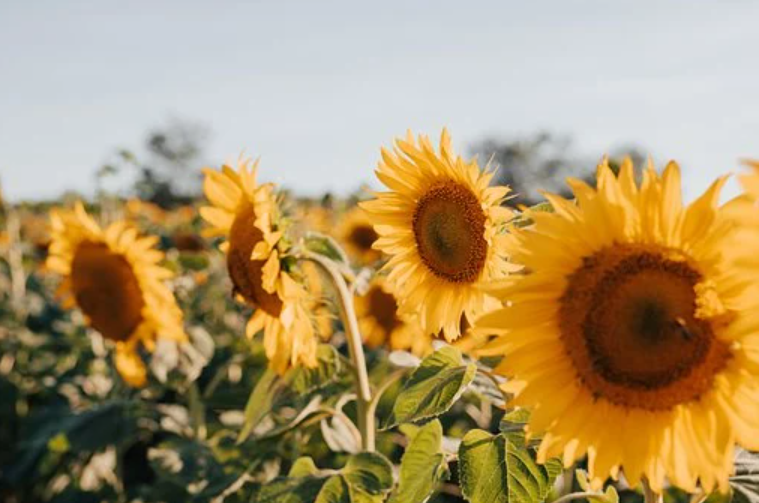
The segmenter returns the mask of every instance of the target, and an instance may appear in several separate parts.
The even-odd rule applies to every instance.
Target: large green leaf
[[[5,474],[10,482],[16,484],[22,479],[33,478],[32,472],[47,452],[53,452],[57,455],[84,453],[91,453],[104,449],[109,446],[117,446],[127,444],[133,440],[137,430],[137,417],[140,412],[137,402],[119,401],[112,401],[81,413],[74,413],[69,410],[53,409],[42,419],[30,438],[18,445],[19,459]]]
[[[304,240],[305,247],[310,251],[324,256],[338,263],[345,264],[350,264],[347,256],[335,239],[329,236],[315,232],[308,232],[305,237]]]
[[[387,429],[404,422],[414,422],[443,414],[451,408],[474,378],[476,374],[476,367],[473,363],[465,364],[459,350],[450,346],[444,346],[424,359],[406,382],[398,396],[390,416],[383,428]]]
[[[238,443],[246,440],[265,417],[282,402],[292,406],[292,397],[305,397],[335,382],[340,376],[343,365],[338,352],[333,346],[322,344],[317,349],[317,366],[313,368],[297,367],[290,370],[281,378],[268,368],[259,379],[250,395],[245,409],[244,424],[238,438]]]
[[[470,503],[538,503],[544,500],[550,490],[555,479],[561,471],[561,465],[558,460],[550,460],[544,465],[538,465],[534,459],[532,451],[522,445],[512,442],[502,434],[494,435],[482,430],[472,430],[465,436],[459,449],[459,475],[463,495]]]
[[[277,390],[279,381],[276,373],[270,369],[266,369],[257,382],[251,393],[245,408],[244,415],[244,424],[238,438],[238,443],[246,440],[258,424],[269,412]]]
[[[318,470],[310,458],[302,458],[296,461],[287,478],[280,478],[263,486],[253,500],[256,503],[381,503],[393,485],[392,466],[381,454],[364,452],[351,456],[343,469],[337,472]]]
[[[392,466],[386,458],[378,453],[368,452],[361,452],[350,457],[341,473],[352,488],[359,489],[371,495],[380,495],[385,493],[390,490],[393,484]]]
[[[428,500],[433,493],[438,483],[446,478],[448,474],[447,466],[442,448],[442,440],[443,430],[440,422],[436,419],[417,429],[410,440],[401,461],[399,482],[398,487],[390,499],[390,503],[422,503]]]
[[[307,395],[332,383],[338,378],[342,368],[342,362],[339,354],[333,346],[326,344],[321,344],[317,349],[317,366],[313,368],[309,368],[301,366],[295,368],[291,370],[285,375],[284,379],[288,387],[295,393],[301,395]]]

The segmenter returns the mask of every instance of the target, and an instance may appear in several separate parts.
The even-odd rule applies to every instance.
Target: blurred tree
[[[507,185],[512,188],[512,204],[534,205],[543,200],[537,190],[544,190],[556,193],[566,197],[572,197],[564,179],[575,176],[593,184],[595,167],[599,159],[584,155],[580,155],[573,151],[570,138],[547,132],[540,132],[529,136],[513,138],[486,138],[474,144],[470,149],[471,154],[478,156],[480,162],[488,164],[497,170],[493,183]],[[609,155],[611,165],[619,167],[623,158],[629,156],[633,160],[637,173],[643,167],[645,158],[640,149],[632,145],[611,151]]]
[[[151,130],[146,137],[141,154],[124,148],[118,150],[110,161],[101,166],[96,172],[95,176],[99,194],[103,194],[104,180],[124,174],[131,170],[137,170],[137,177],[132,186],[133,193],[142,200],[151,202],[167,209],[187,203],[199,195],[201,187],[201,175],[198,168],[202,163],[203,155],[209,135],[208,129],[199,123],[173,118],[167,125]]]

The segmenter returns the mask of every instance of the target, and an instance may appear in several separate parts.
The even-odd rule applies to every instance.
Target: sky
[[[372,180],[380,149],[408,129],[435,137],[447,126],[459,151],[485,136],[515,137],[546,130],[573,137],[575,150],[593,159],[621,145],[636,144],[660,163],[675,158],[683,165],[686,197],[693,198],[719,174],[739,170],[738,157],[759,156],[759,2],[751,0],[705,1],[393,1],[154,1],[0,0],[0,181],[5,196],[13,200],[51,198],[71,189],[91,194],[94,172],[118,147],[138,148],[148,131],[177,116],[207,125],[212,134],[206,158],[219,163],[245,153],[261,158],[260,177],[310,196],[327,190],[346,193]]]

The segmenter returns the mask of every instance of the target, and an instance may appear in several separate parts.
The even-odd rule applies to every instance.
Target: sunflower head
[[[346,211],[340,218],[341,222],[338,230],[339,240],[344,245],[349,256],[360,265],[369,265],[378,261],[381,257],[381,252],[373,247],[379,236],[375,230],[373,224],[364,210],[358,207],[354,207]]]
[[[67,306],[77,306],[82,311],[91,327],[116,344],[116,365],[123,378],[131,385],[140,386],[146,382],[146,369],[138,353],[139,345],[152,351],[157,337],[164,337],[177,341],[186,341],[186,336],[183,330],[182,314],[175,302],[173,295],[163,282],[172,274],[157,264],[163,259],[163,254],[153,248],[158,239],[151,237],[138,237],[137,231],[121,221],[112,224],[104,230],[86,213],[80,202],[73,211],[55,210],[51,213],[52,240],[47,268],[64,276],[59,292]]]
[[[759,448],[759,354],[751,348],[759,341],[752,329],[759,321],[756,297],[751,291],[752,272],[741,258],[757,241],[757,232],[741,234],[747,241],[736,247],[737,224],[717,204],[722,178],[691,205],[682,204],[679,167],[671,162],[660,177],[650,165],[639,184],[634,181],[632,162],[626,161],[616,176],[605,161],[598,169],[596,189],[578,180],[569,180],[577,203],[546,193],[555,212],[528,212],[535,226],[511,231],[505,250],[531,272],[496,284],[492,289],[510,305],[484,316],[477,322],[478,329],[500,334],[480,353],[506,356],[497,371],[512,378],[506,388],[516,394],[515,404],[533,409],[529,430],[544,433],[539,454],[541,458],[560,455],[568,466],[587,453],[596,486],[622,468],[632,485],[645,476],[659,492],[666,476],[676,485],[692,492],[699,480],[707,492],[716,485],[725,490],[731,466],[735,441],[748,448]]]
[[[432,337],[422,332],[416,319],[400,312],[398,303],[393,286],[383,276],[378,276],[373,280],[364,294],[355,296],[355,307],[361,333],[365,343],[372,348],[385,347],[391,350],[406,350],[422,357],[432,350]]]
[[[256,180],[257,163],[241,159],[236,169],[224,164],[220,170],[205,169],[204,191],[212,205],[200,209],[201,215],[210,225],[205,234],[227,238],[221,247],[226,254],[228,271],[236,296],[255,309],[245,332],[251,337],[263,329],[264,345],[272,367],[281,373],[298,364],[316,366],[317,333],[308,309],[312,300],[297,276],[291,274],[292,262],[283,224],[273,186],[258,184]]]
[[[390,191],[375,194],[377,198],[361,204],[369,216],[379,237],[373,246],[391,257],[386,266],[390,271],[387,281],[396,284],[402,312],[417,315],[424,331],[434,335],[441,331],[449,341],[459,336],[462,315],[471,321],[479,314],[498,304],[478,287],[480,283],[505,277],[513,268],[504,257],[502,228],[512,215],[502,204],[509,190],[505,187],[489,187],[493,173],[481,172],[475,160],[467,161],[452,152],[449,134],[444,130],[441,137],[439,152],[435,150],[425,135],[415,139],[410,133],[405,140],[397,140],[393,151],[384,150],[376,174]]]

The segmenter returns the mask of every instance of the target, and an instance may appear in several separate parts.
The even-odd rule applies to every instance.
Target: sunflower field
[[[375,174],[383,188],[340,199],[306,200],[267,182],[267,162],[246,158],[203,169],[203,197],[164,207],[140,198],[101,197],[41,204],[2,204],[0,235],[0,502],[423,503],[568,503],[759,503],[759,407],[759,163],[749,161],[740,175],[741,194],[725,202],[720,192],[728,177],[721,177],[691,203],[682,201],[680,167],[603,159],[590,179],[568,178],[566,193],[541,192],[543,201],[531,206],[516,203],[510,186],[498,185],[492,167],[454,152],[446,130],[436,139],[408,134],[381,151]]]

